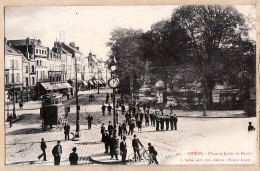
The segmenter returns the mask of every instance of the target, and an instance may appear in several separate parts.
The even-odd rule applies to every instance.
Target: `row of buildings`
[[[79,90],[88,90],[106,85],[106,83],[110,76],[106,63],[101,60],[97,59],[96,55],[92,54],[91,51],[88,55],[84,55],[76,45],[74,41],[67,44],[64,42],[55,41],[52,48],[47,47],[42,44],[41,40],[27,38],[20,40],[9,40],[5,39],[5,93],[9,99],[13,99],[17,102],[21,101],[25,102],[26,101],[39,99],[44,94],[52,92],[59,92],[68,98],[75,95],[75,87],[78,86]],[[77,79],[77,86],[76,83],[76,77]]]

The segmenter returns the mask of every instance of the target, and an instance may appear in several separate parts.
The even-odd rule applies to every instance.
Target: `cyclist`
[[[148,148],[149,152],[152,156],[153,157],[152,160],[158,165],[159,165],[156,157],[157,155],[157,153],[153,146],[152,147],[151,143],[148,143]],[[151,165],[151,160],[150,163]]]
[[[135,163],[136,161],[136,152],[138,154],[139,160],[143,160],[141,157],[140,153],[139,144],[143,147],[143,146],[139,139],[135,137],[137,137],[138,136],[134,135],[134,139],[132,140],[132,144],[134,152]]]

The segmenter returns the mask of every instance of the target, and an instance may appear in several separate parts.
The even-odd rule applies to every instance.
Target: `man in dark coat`
[[[123,137],[123,141],[121,141],[120,145],[120,149],[122,157],[122,164],[125,165],[126,163],[127,148],[126,140],[126,136]]]
[[[141,111],[140,116],[140,120],[142,124],[143,122],[143,117],[144,115]]]
[[[41,157],[44,156],[43,161],[47,161],[46,156],[46,150],[47,146],[44,140],[44,138],[40,139],[42,140],[41,143],[41,149],[43,153],[42,154],[38,156],[39,161]]]
[[[88,120],[88,129],[91,129],[92,121],[93,121],[93,117],[89,114],[89,116],[85,118]]]
[[[110,105],[110,103],[107,108],[108,110],[108,115],[111,116],[112,108]]]
[[[131,123],[130,122],[129,117],[130,119],[129,113],[127,111],[125,115],[126,123],[127,124]]]
[[[169,124],[170,120],[168,114],[165,119],[166,123],[166,130],[169,130]]]
[[[111,125],[111,121],[109,121],[108,129],[109,135],[112,135],[113,131],[113,128],[114,130],[112,123]]]
[[[123,116],[125,112],[125,107],[123,103],[121,106],[121,111]]]
[[[75,147],[73,147],[72,151],[74,152],[70,153],[69,159],[70,163],[70,165],[78,165],[78,154],[76,152],[77,148]]]
[[[152,154],[153,159],[157,165],[159,165],[156,157],[158,153],[156,151],[152,145],[150,144],[152,143],[148,143],[148,146],[149,154]],[[151,164],[151,163],[150,162],[150,164]]]
[[[153,115],[155,114],[151,113],[150,114],[151,125],[153,122],[153,118],[154,120]]]
[[[170,119],[170,125],[172,131],[173,129],[174,115],[173,117],[171,114]]]
[[[161,130],[164,130],[164,120],[165,122],[164,117],[161,116],[160,121],[161,126]]]
[[[102,140],[104,142],[105,146],[105,153],[109,153],[108,152],[109,145],[110,137],[108,133],[106,129],[104,135],[104,136]]]
[[[55,148],[52,149],[52,153],[54,157],[54,165],[60,165],[60,161],[62,152],[62,146],[60,145],[60,141],[57,141],[57,145],[53,147]]]
[[[118,130],[118,136],[122,137],[121,138],[121,141],[123,136],[122,133],[122,127],[121,123],[119,123]]]
[[[135,117],[136,112],[136,108],[134,104],[132,107],[133,116],[134,115]]]
[[[102,108],[101,106],[103,116],[105,116],[105,111],[106,107],[103,103]]]
[[[115,155],[116,159],[117,160],[118,160],[118,156],[116,150],[116,138],[111,135],[110,138],[109,144],[110,148],[110,152],[111,158],[112,160]]]
[[[173,119],[175,130],[177,130],[177,125],[178,119],[176,115],[175,113]]]
[[[104,137],[105,132],[105,128],[104,123],[102,123],[101,130],[100,132],[102,136],[102,142]]]
[[[137,137],[138,136],[134,135],[134,139],[132,141],[132,145],[134,152],[135,162],[136,160],[136,152],[138,155],[139,160],[142,160],[141,156],[139,150],[140,152],[139,145],[139,144],[143,147],[142,143],[140,141]]]
[[[149,117],[148,113],[145,113],[145,126],[149,126]]]
[[[122,133],[123,135],[127,135],[127,130],[125,122],[123,122],[122,127]]]
[[[159,127],[160,119],[158,117],[156,120],[156,131],[159,131]]]
[[[65,123],[64,128],[65,140],[69,139],[67,140],[71,139],[69,138],[70,130],[70,125],[67,123]]]

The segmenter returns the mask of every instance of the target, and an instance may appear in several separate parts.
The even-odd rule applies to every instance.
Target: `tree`
[[[172,22],[175,23],[182,28],[186,30],[186,32],[191,39],[192,45],[192,50],[194,57],[194,61],[202,71],[202,65],[204,60],[206,73],[205,78],[207,88],[208,92],[208,97],[212,103],[212,98],[211,94],[214,87],[217,83],[222,83],[227,80],[218,78],[226,77],[227,73],[222,72],[225,66],[223,62],[227,56],[223,54],[229,46],[230,47],[234,46],[234,40],[240,38],[248,38],[248,29],[246,25],[245,17],[237,11],[234,7],[230,6],[212,5],[202,6],[196,5],[194,6],[182,6],[175,10],[172,15]],[[228,49],[232,51],[232,48]],[[234,51],[233,52],[238,49],[233,49]]]
[[[110,53],[111,58],[115,57],[117,61],[117,72],[119,76],[120,80],[120,86],[119,88],[121,89],[122,93],[130,93],[130,81],[131,81],[133,85],[134,91],[138,90],[141,86],[142,84],[143,83],[139,81],[139,78],[143,77],[145,72],[143,68],[144,64],[143,58],[141,56],[143,55],[141,50],[142,38],[141,40],[142,31],[140,30],[129,29],[121,28],[115,28],[111,33],[111,37],[109,41],[107,44],[111,49]]]

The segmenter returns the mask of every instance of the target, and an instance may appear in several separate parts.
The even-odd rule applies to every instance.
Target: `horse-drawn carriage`
[[[42,107],[40,110],[40,114],[42,118],[42,129],[45,130],[51,129],[54,126],[52,125],[56,125],[61,128],[64,124],[65,123],[66,113],[65,106],[62,102],[62,95],[60,94],[47,94],[43,96],[42,97]]]

